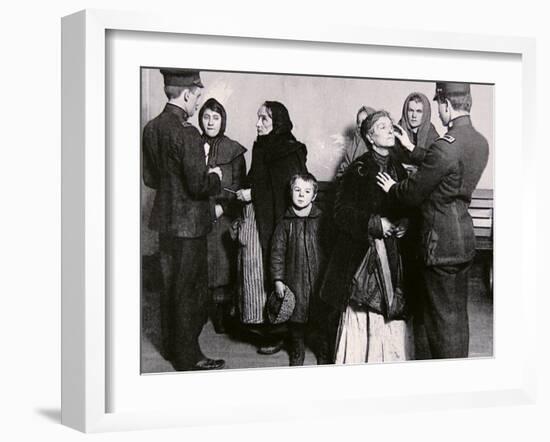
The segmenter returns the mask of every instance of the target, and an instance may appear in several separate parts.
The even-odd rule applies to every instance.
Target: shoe
[[[270,345],[265,345],[260,347],[257,351],[258,354],[266,355],[270,355],[278,353],[282,348],[283,346],[283,341],[279,341],[278,343]]]
[[[196,363],[194,367],[193,366],[193,370],[212,370],[221,369],[225,367],[225,361],[222,359],[215,359],[205,358]]]

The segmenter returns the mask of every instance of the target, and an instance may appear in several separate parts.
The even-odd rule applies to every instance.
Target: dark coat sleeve
[[[156,190],[159,185],[159,176],[160,174],[158,162],[158,141],[154,130],[151,124],[145,126],[143,133],[142,146],[143,158],[142,156],[143,164],[143,178],[145,185]]]
[[[219,193],[220,189],[220,179],[216,174],[207,172],[206,160],[202,146],[202,140],[197,129],[191,126],[184,128],[176,133],[174,143],[175,151],[180,172],[186,188],[191,198],[199,200],[209,196],[213,196]]]
[[[287,234],[284,221],[278,223],[272,238],[271,256],[270,262],[271,280],[274,282],[278,280],[285,282],[285,261],[288,237]]]
[[[426,153],[426,148],[419,146],[415,146],[415,147],[412,152],[409,153],[409,157],[411,161],[412,164],[420,166],[424,160]]]
[[[395,198],[400,202],[410,206],[419,206],[435,189],[449,170],[451,162],[450,154],[444,145],[445,141],[438,141],[428,149],[419,170],[408,178],[397,183],[390,189],[390,195]]]
[[[244,182],[246,177],[246,167],[244,155],[239,155],[230,163],[229,167],[225,168],[227,172],[231,175],[230,180],[231,184],[226,188],[236,191],[240,189]],[[224,211],[224,213],[229,215],[237,212],[240,205],[236,198],[235,194],[222,189],[221,193],[216,199],[216,203],[221,205]]]
[[[365,190],[365,179],[358,174],[359,164],[355,163],[348,168],[339,183],[336,193],[334,208],[334,220],[338,228],[346,232],[354,238],[360,241],[367,241],[369,235],[379,236],[381,230],[379,217],[373,213],[370,203],[370,199]],[[357,204],[360,200],[362,204]]]

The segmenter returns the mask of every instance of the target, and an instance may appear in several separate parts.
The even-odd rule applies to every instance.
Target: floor
[[[257,345],[255,335],[238,330],[232,335],[215,333],[212,323],[208,320],[200,337],[200,344],[205,355],[215,358],[220,358],[226,360],[226,369],[230,369],[266,367],[288,366],[288,355],[284,350],[274,355],[260,355],[256,353]],[[471,270],[469,289],[469,302],[468,307],[470,322],[470,357],[490,357],[493,353],[493,297],[487,286],[486,271],[483,261],[477,260]],[[160,337],[158,323],[158,294],[151,285],[146,283],[142,293],[142,318],[141,361],[142,373],[154,373],[175,371],[170,363],[162,358],[158,350]],[[306,352],[305,365],[316,365],[316,358],[308,348]]]

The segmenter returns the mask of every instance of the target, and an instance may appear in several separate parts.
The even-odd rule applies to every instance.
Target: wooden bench
[[[492,189],[476,189],[473,194],[469,210],[473,223],[476,236],[476,249],[484,267],[484,271],[488,293],[492,296],[493,284],[493,208],[494,202]]]
[[[478,250],[488,250],[492,251],[493,247],[493,189],[476,189],[473,193],[469,211],[472,218],[477,241],[476,248]]]

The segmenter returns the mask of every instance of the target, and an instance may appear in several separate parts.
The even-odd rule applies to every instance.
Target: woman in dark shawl
[[[246,324],[264,324],[264,311],[266,295],[270,290],[268,270],[272,236],[278,219],[283,215],[289,204],[289,184],[291,176],[307,172],[306,164],[307,150],[306,146],[297,140],[292,133],[293,125],[286,107],[281,103],[274,101],[266,101],[259,107],[256,127],[258,135],[253,147],[251,167],[247,177],[247,186],[237,192],[237,198],[245,204],[243,224],[240,229],[239,238],[241,244],[240,259],[240,295],[241,321]],[[273,354],[281,349],[281,340],[272,339],[258,351],[263,354]]]
[[[219,167],[222,172],[221,190],[219,194],[210,198],[211,207],[212,231],[207,235],[208,258],[208,271],[209,291],[215,307],[213,318],[213,323],[217,333],[224,333],[233,301],[236,279],[237,248],[231,238],[231,226],[234,220],[239,216],[241,204],[235,199],[236,191],[240,189],[245,178],[246,170],[244,155],[246,150],[242,145],[226,136],[227,113],[223,105],[213,98],[209,98],[200,109],[198,119],[202,134],[207,164],[210,168]]]

